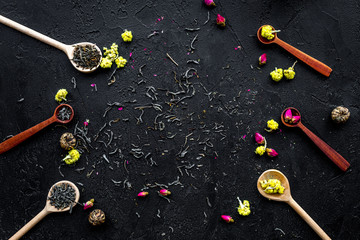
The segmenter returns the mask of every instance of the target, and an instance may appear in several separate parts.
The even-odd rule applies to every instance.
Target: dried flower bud
[[[102,210],[98,209],[96,209],[92,211],[89,215],[88,219],[90,224],[92,224],[94,226],[100,225],[104,223],[105,221],[105,214]]]
[[[204,0],[204,3],[208,6],[215,7],[216,6],[213,0]]]
[[[231,216],[225,215],[221,215],[221,217],[224,221],[228,223],[233,222],[234,222],[234,221]]]
[[[272,120],[267,121],[267,128],[269,129],[264,129],[269,132],[270,132],[274,131],[278,129],[279,125],[275,120],[271,119]]]
[[[72,133],[66,133],[62,134],[62,135],[60,139],[60,146],[66,150],[69,150],[75,147],[76,143],[76,139],[73,135]]]
[[[219,14],[217,16],[216,23],[217,21],[217,25],[219,25],[221,27],[225,27],[226,26],[225,22],[225,18]]]
[[[267,155],[270,157],[274,157],[278,156],[278,154],[275,150],[270,148],[266,148]]]
[[[259,58],[259,64],[260,66],[266,64],[267,60],[267,56],[265,52],[264,54],[262,54]]]
[[[158,192],[163,196],[167,196],[171,194],[171,192],[166,189],[162,189]]]
[[[291,109],[290,109],[286,110],[286,111],[284,115],[284,118],[285,122],[292,124],[295,124],[300,121],[301,117],[299,116],[293,115]]]
[[[84,206],[84,210],[85,210],[92,207],[94,204],[94,199],[91,199],[85,203]]]
[[[261,134],[257,133],[255,133],[255,141],[259,144],[264,144],[265,143],[265,139]]]
[[[348,108],[342,106],[338,106],[332,111],[331,116],[332,120],[337,123],[344,123],[348,120],[350,116],[350,112]]]
[[[137,194],[139,195],[136,196],[141,197],[145,197],[150,193],[146,192],[143,191]]]

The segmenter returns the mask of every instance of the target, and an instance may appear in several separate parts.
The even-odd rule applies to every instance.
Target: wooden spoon
[[[320,227],[298,204],[292,197],[291,195],[289,182],[285,175],[281,172],[277,170],[273,169],[269,169],[261,174],[257,182],[257,188],[261,195],[268,199],[276,201],[285,202],[291,206],[308,224],[322,239],[331,239]],[[276,179],[280,180],[282,185],[285,189],[283,194],[269,194],[264,191],[261,186],[260,182],[264,180],[268,180],[269,179]]]
[[[349,168],[350,164],[337,152],[326,143],[318,137],[301,123],[301,117],[300,113],[296,108],[290,107],[284,110],[281,115],[281,120],[284,125],[288,127],[299,127],[325,154],[331,160],[343,171],[345,171]],[[292,124],[285,122],[285,118],[284,116],[285,112],[289,109],[291,109],[292,114],[296,116],[300,116],[300,120],[296,123]]]
[[[21,32],[29,36],[41,41],[45,43],[61,50],[65,53],[74,67],[79,71],[85,73],[90,73],[94,71],[99,67],[101,60],[101,55],[102,57],[101,51],[98,46],[92,43],[86,42],[82,42],[71,45],[67,45],[60,42],[31,29],[20,24],[5,17],[1,15],[0,16],[0,23],[1,23]],[[96,67],[92,68],[93,69],[83,68],[77,65],[74,61],[72,61],[74,53],[74,50],[76,46],[83,46],[85,45],[92,45],[96,48],[100,55],[100,59],[99,62]]]
[[[1,154],[7,151],[16,146],[30,137],[44,128],[53,123],[56,122],[64,124],[68,123],[73,119],[74,115],[74,111],[72,107],[70,105],[66,104],[61,104],[55,109],[54,114],[52,117],[28,129],[8,139],[0,144],[0,154]],[[72,112],[70,118],[67,120],[62,120],[58,118],[58,114],[59,112],[63,107],[68,107],[71,111]]]
[[[277,44],[293,55],[297,58],[305,63],[320,73],[328,77],[332,71],[332,69],[328,66],[314,58],[308,55],[296,48],[278,38],[276,32],[272,33],[274,34],[274,38],[271,40],[269,40],[261,36],[261,28],[267,25],[264,25],[259,28],[257,32],[257,36],[260,42],[264,44],[268,44],[275,43]],[[275,28],[271,26],[274,30],[275,30]]]
[[[40,212],[29,222],[24,226],[8,240],[15,240],[19,239],[33,227],[41,220],[47,215],[50,213],[59,212],[65,212],[70,210],[70,206],[66,208],[62,209],[58,209],[53,206],[50,204],[50,200],[47,200],[44,209]],[[70,185],[75,191],[75,201],[72,205],[73,208],[79,200],[80,196],[80,192],[75,184],[69,181],[65,180],[57,182],[53,185],[49,191],[48,196],[49,197],[51,193],[52,188],[57,185],[63,184],[64,183]]]

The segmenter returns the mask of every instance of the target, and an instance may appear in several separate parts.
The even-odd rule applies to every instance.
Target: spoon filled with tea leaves
[[[100,65],[102,55],[101,51],[97,45],[89,42],[82,42],[70,45],[67,45],[49,37],[9,19],[1,15],[0,16],[0,23],[19,31],[29,36],[41,41],[45,43],[61,50],[65,53],[72,64],[78,71],[85,73],[90,73],[96,70]]]
[[[1,154],[11,149],[27,139],[44,128],[53,123],[56,122],[64,124],[70,123],[69,122],[73,119],[74,115],[74,111],[72,107],[70,105],[66,104],[60,104],[55,110],[53,116],[46,120],[20,133],[8,139],[1,143],[0,144],[0,154]]]
[[[261,35],[262,28],[266,26],[270,26],[271,25],[264,25],[259,28],[257,32],[257,36],[260,42],[264,44],[268,44],[275,43],[283,48],[297,58],[305,63],[318,72],[327,77],[329,77],[332,70],[330,67],[316,59],[310,56],[296,48],[278,38],[277,33],[277,32],[274,27],[270,27],[273,29],[272,34],[274,35],[272,39],[270,40],[266,38]]]
[[[301,207],[292,197],[291,194],[289,181],[283,173],[277,170],[273,169],[269,169],[261,174],[261,175],[258,179],[257,184],[257,188],[260,194],[266,198],[270,200],[284,202],[290,205],[308,224],[321,238],[327,240],[331,239],[321,228]],[[263,189],[264,182],[275,179],[279,180],[283,188],[284,188],[283,193],[269,193]]]
[[[80,196],[80,192],[75,184],[67,180],[63,180],[56,183],[52,186],[49,192],[47,197],[46,204],[43,210],[39,212],[36,216],[11,237],[9,240],[15,240],[19,239],[33,227],[41,220],[50,213],[54,213],[70,211],[71,212],[73,207],[78,203]]]
[[[346,160],[337,152],[326,143],[317,136],[302,124],[301,119],[301,115],[299,111],[295,108],[291,107],[287,107],[282,113],[281,116],[281,120],[284,125],[288,127],[297,127],[301,129],[319,148],[320,150],[324,152],[325,155],[339,167],[342,171],[346,171],[349,167],[350,165],[348,161]]]

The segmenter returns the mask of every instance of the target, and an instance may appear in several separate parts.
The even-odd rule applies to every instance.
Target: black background
[[[102,142],[93,142],[89,153],[84,153],[75,166],[61,166],[64,178],[77,184],[81,192],[81,203],[95,197],[95,207],[104,210],[107,220],[103,226],[94,229],[87,221],[89,211],[77,206],[71,216],[67,213],[49,215],[25,235],[23,239],[317,239],[317,235],[287,204],[268,201],[257,192],[256,181],[261,173],[270,168],[275,168],[285,173],[290,182],[293,197],[325,231],[332,239],[359,239],[360,212],[359,193],[359,104],[359,23],[360,9],[358,1],[216,1],[218,7],[209,9],[199,1],[61,1],[0,1],[0,14],[67,44],[85,41],[108,47],[114,42],[119,44],[120,55],[129,60],[125,68],[115,72],[116,82],[108,87],[108,79],[113,70],[100,69],[88,75],[76,71],[63,52],[0,24],[0,139],[20,132],[50,117],[57,105],[54,98],[58,89],[65,88],[69,91],[68,102],[75,110],[74,120],[65,126],[54,124],[0,157],[0,239],[7,239],[38,213],[45,206],[46,195],[51,185],[63,178],[57,170],[66,152],[59,147],[59,137],[66,131],[73,132],[77,121],[82,128],[84,120],[89,119],[89,136],[94,141],[94,136],[105,123],[120,117],[119,122],[107,126],[97,139],[107,142],[111,130],[117,138],[106,148]],[[261,45],[255,37],[257,29],[265,23],[282,30],[278,37],[328,65],[334,70],[328,79],[302,63],[296,64],[296,79],[274,83],[268,73],[276,67],[288,68],[296,59],[276,45]],[[264,131],[266,121],[273,118],[280,123],[280,113],[289,105],[301,110],[304,124],[348,160],[352,167],[344,174],[298,129],[288,129],[280,124],[281,132],[271,134]],[[174,70],[179,78],[190,67],[195,68],[197,75],[189,79],[196,92],[194,96],[171,107],[167,103],[172,97],[162,90],[180,91],[174,79]],[[255,132],[260,132],[266,137],[270,146],[279,152],[278,158],[259,157],[254,154],[256,146],[253,137]],[[145,184],[169,184],[178,178],[182,185],[169,185],[171,203],[156,194],[157,188],[149,189],[150,195],[143,200],[136,197]],[[344,125],[335,125],[330,118],[331,109],[342,104],[351,110],[350,120]],[[154,130],[154,119],[159,112],[152,108],[145,108],[142,123],[136,124],[141,111],[133,108],[152,104],[161,104],[164,114],[157,119],[165,124],[164,131]],[[250,201],[252,214],[246,218],[237,214],[237,196]],[[151,166],[149,158],[134,158],[130,152],[135,146],[150,154],[158,166]],[[123,43],[120,35],[124,29],[132,30],[134,37],[133,43]],[[217,28],[215,22],[217,12],[226,17],[226,29]],[[103,117],[107,103],[118,102],[124,107],[121,112],[115,106]],[[152,100],[145,94],[149,85],[157,89],[157,100]],[[261,53],[268,53],[268,63],[260,68],[256,64]],[[231,215],[236,222],[228,225],[220,219],[221,214]],[[192,133],[187,142],[188,152],[183,158],[177,154],[184,149],[185,136]],[[191,41],[198,34],[193,51],[189,51]],[[179,65],[175,66],[165,54],[170,54]],[[186,63],[189,59],[200,60],[198,65]],[[108,155],[117,148],[124,154]],[[180,120],[168,120],[167,115],[175,115]],[[139,67],[145,64],[142,77],[138,73]],[[101,157],[104,153],[109,158],[110,164]],[[124,179],[131,183],[131,188],[123,184]],[[186,28],[201,28],[197,31],[187,31]],[[148,38],[154,30],[160,34]],[[73,76],[77,84],[76,89],[71,82]],[[75,172],[79,168],[86,168],[81,173]],[[204,25],[209,13],[210,21]],[[124,160],[129,173],[123,167]],[[112,180],[123,182],[116,185]],[[200,153],[206,155],[199,160]],[[91,86],[94,82],[98,91]]]

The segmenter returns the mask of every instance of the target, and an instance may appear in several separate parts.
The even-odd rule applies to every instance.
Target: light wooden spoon
[[[257,186],[259,193],[266,198],[271,200],[285,202],[289,204],[308,224],[322,239],[331,240],[331,239],[320,227],[298,204],[292,197],[291,195],[289,182],[285,175],[281,172],[277,170],[273,169],[269,169],[261,174],[257,182]],[[283,194],[269,194],[264,191],[261,186],[260,182],[264,180],[268,180],[269,179],[277,179],[281,181],[282,185],[285,189]]]
[[[79,71],[85,73],[90,73],[96,70],[100,65],[101,59],[101,55],[102,57],[101,51],[98,46],[92,43],[88,42],[82,42],[71,45],[67,45],[49,37],[42,34],[36,31],[22,25],[5,17],[1,15],[0,16],[0,23],[19,31],[27,35],[45,43],[61,50],[65,53],[74,67]],[[72,61],[74,53],[74,50],[76,46],[83,46],[86,45],[92,45],[96,48],[100,55],[100,58],[98,63],[97,66],[91,69],[81,67],[76,65],[77,64],[73,61]]]
[[[70,210],[70,206],[66,208],[62,209],[58,209],[51,205],[50,204],[50,200],[47,200],[46,203],[45,208],[39,213],[29,222],[24,226],[15,234],[8,240],[15,240],[19,239],[33,227],[41,220],[47,215],[50,213],[59,212],[63,212],[68,211]],[[69,181],[65,180],[57,182],[53,185],[49,191],[48,196],[49,197],[51,193],[52,188],[57,185],[59,185],[63,183],[70,185],[75,191],[75,201],[72,206],[73,207],[78,202],[80,197],[80,193],[78,189],[75,184]]]

